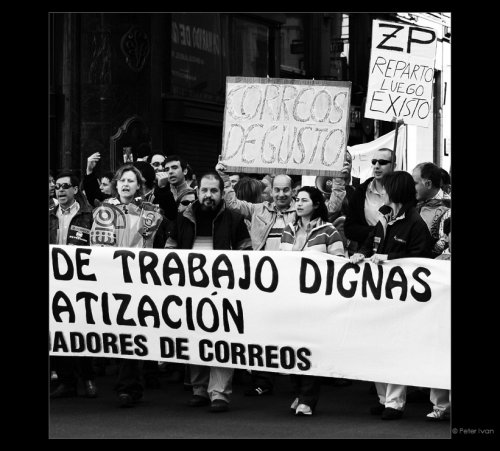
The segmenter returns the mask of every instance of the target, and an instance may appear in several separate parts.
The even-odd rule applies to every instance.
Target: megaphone
[[[315,180],[315,185],[322,193],[327,194],[331,194],[332,190],[332,177],[326,176],[317,176]]]

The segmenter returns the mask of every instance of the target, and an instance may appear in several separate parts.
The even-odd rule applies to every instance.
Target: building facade
[[[135,159],[145,146],[169,154],[180,154],[186,158],[197,174],[213,169],[221,150],[226,76],[347,80],[352,82],[350,131],[348,145],[366,142],[393,129],[394,124],[364,118],[363,113],[368,81],[368,72],[371,44],[371,26],[373,19],[402,20],[394,14],[365,13],[121,13],[50,13],[49,18],[50,139],[49,162],[53,174],[66,167],[77,172],[85,171],[87,157],[96,151],[102,153],[97,173],[116,169],[123,161],[123,149],[130,149]],[[431,130],[430,160],[439,163],[440,145]]]

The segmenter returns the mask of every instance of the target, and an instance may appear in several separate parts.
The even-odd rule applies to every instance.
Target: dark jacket
[[[213,248],[216,250],[235,250],[252,249],[251,242],[247,227],[241,214],[227,209],[223,200],[222,205],[213,222]],[[194,201],[176,220],[176,224],[165,246],[167,248],[192,249],[196,236],[196,214],[201,207],[198,201]]]
[[[86,246],[90,245],[90,233],[93,221],[92,209],[79,203],[80,208],[72,219],[68,230],[68,234],[66,244],[71,245],[77,245]],[[57,244],[57,231],[59,228],[59,220],[56,213],[61,206],[58,205],[49,210],[50,224],[50,244]]]
[[[391,221],[384,227],[385,220],[380,220],[376,225],[359,251],[366,257],[371,257],[374,253],[383,254],[388,254],[388,260],[403,258],[416,257],[431,258],[432,240],[428,227],[414,206],[410,204],[402,207],[395,219]]]
[[[357,187],[349,200],[344,227],[346,237],[351,240],[357,241],[360,246],[367,239],[369,234],[374,228],[374,226],[370,226],[365,219],[364,206],[368,184],[375,178],[371,177]]]
[[[88,200],[91,205],[95,207],[99,206],[102,201],[111,196],[107,196],[102,193],[99,187],[99,182],[97,176],[93,173],[85,174],[82,183],[82,187]]]

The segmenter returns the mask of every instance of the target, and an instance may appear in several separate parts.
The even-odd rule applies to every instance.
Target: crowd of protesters
[[[215,170],[197,177],[182,156],[152,151],[135,161],[124,164],[115,172],[102,172],[99,178],[94,172],[100,157],[99,153],[90,154],[82,180],[67,170],[49,178],[50,243],[90,246],[113,246],[208,250],[245,250],[318,251],[341,257],[355,264],[367,259],[376,264],[397,258],[418,257],[451,260],[451,181],[448,172],[429,162],[419,163],[411,173],[394,170],[396,163],[392,149],[382,148],[372,160],[373,176],[357,186],[351,184],[351,156],[347,150],[341,177],[328,177],[329,190],[301,185],[300,179],[283,173],[252,177],[245,174],[228,173],[223,164],[217,163]],[[234,369],[127,359],[117,359],[118,371],[116,389],[119,407],[134,407],[142,397],[145,388],[157,388],[158,366],[169,367],[178,374],[184,374],[184,386],[193,393],[188,403],[192,407],[209,405],[211,412],[229,411]],[[102,358],[50,356],[51,376],[55,381],[50,399],[77,396],[78,380],[83,381],[85,397],[98,397],[95,370]],[[386,421],[402,418],[407,400],[407,386],[376,382],[379,403],[368,411]],[[295,395],[290,407],[296,416],[313,416],[319,398],[321,377],[290,375]],[[433,421],[449,420],[451,391],[429,387],[414,387],[411,393],[424,393],[434,406],[427,419]],[[273,373],[251,370],[251,385],[243,392],[247,396],[261,397],[273,394]],[[103,227],[99,219],[112,209],[123,219],[124,225]],[[155,219],[146,223],[143,218],[144,210]],[[348,385],[350,381],[338,378],[337,385]]]

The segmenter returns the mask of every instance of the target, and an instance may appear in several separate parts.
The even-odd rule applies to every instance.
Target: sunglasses
[[[179,202],[181,203],[180,204],[184,206],[187,206],[194,202],[194,200],[183,200]]]
[[[63,183],[61,184],[55,184],[55,189],[58,190],[61,188],[66,190],[74,186],[68,183]]]
[[[378,161],[379,165],[383,166],[392,162],[390,160],[380,159],[372,159],[371,161],[372,165],[375,165]]]
[[[150,164],[154,167],[164,166],[164,163],[156,162]]]

